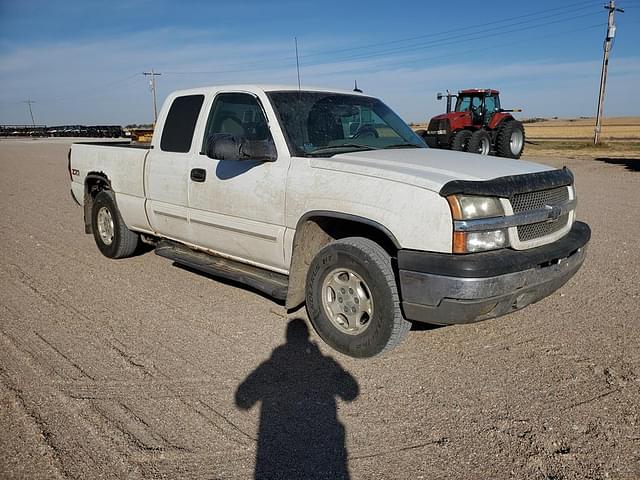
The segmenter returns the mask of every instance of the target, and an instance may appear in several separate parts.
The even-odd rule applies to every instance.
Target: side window
[[[212,135],[225,133],[237,135],[248,140],[261,141],[272,140],[268,125],[261,106],[254,96],[242,93],[221,93],[216,96],[208,119],[204,138],[203,149],[206,148],[206,142]]]
[[[204,95],[189,95],[175,98],[169,110],[163,129],[161,140],[161,151],[184,153],[189,152],[198,116],[200,112],[204,99]]]
[[[464,112],[469,110],[470,106],[470,101],[471,101],[470,97],[463,97],[458,99],[458,102],[456,107],[456,111],[460,112]]]
[[[493,113],[500,107],[496,106],[496,101],[495,103],[496,97],[494,96],[487,96],[485,99],[485,105],[486,111],[489,113]]]

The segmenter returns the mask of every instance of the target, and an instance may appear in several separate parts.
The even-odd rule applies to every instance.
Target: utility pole
[[[608,4],[603,7],[608,10],[608,26],[603,48],[604,52],[601,73],[599,94],[595,129],[594,136],[594,144],[598,144],[600,141],[601,125],[603,112],[605,91],[607,77],[609,56],[616,30],[615,21],[615,11],[622,13],[625,11],[624,10],[615,6],[615,0],[610,0]]]
[[[28,104],[28,106],[32,122],[32,124],[35,128],[35,122],[31,106],[35,102],[30,99],[27,100],[22,103],[24,103]]]
[[[150,84],[152,92],[153,98],[154,120],[154,128],[157,121],[157,112],[156,89],[156,82],[155,77],[161,75],[161,73],[157,73],[152,68],[150,72],[143,72],[143,76],[151,76]]]

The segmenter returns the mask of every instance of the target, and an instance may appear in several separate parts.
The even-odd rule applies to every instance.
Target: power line
[[[473,35],[484,32],[542,20],[560,15],[570,14],[567,20],[578,18],[572,13],[583,10],[575,7],[595,6],[594,0],[584,1],[585,0],[554,8],[542,10],[512,17],[482,23],[479,27],[466,27],[462,26],[454,29],[446,30],[388,41],[366,44],[353,47],[321,51],[299,56],[303,60],[309,58],[329,55],[333,54],[374,48],[429,38],[436,38],[445,35],[455,33],[456,37]],[[246,61],[227,63],[228,68],[221,71],[166,71],[163,73],[172,75],[205,74],[232,73],[246,71],[254,71],[258,65],[274,65],[274,62],[290,62],[290,56],[285,57],[272,57],[250,62],[248,70]],[[511,21],[536,16],[540,18],[515,23]],[[480,30],[488,25],[495,25],[507,22],[507,25]],[[567,12],[555,13],[551,15],[548,13],[561,10],[571,10]],[[243,67],[235,69],[235,65]],[[271,68],[281,68],[276,65]]]
[[[361,46],[317,52],[306,55],[302,58],[306,58],[334,53],[339,53],[367,48],[394,44],[449,34],[461,35],[461,31],[466,27],[459,27],[457,28],[426,34],[394,40],[362,45]],[[482,22],[482,26],[492,25],[511,22],[513,20],[537,16],[553,11],[571,9],[572,12],[580,10],[572,8],[578,6],[593,5],[595,1],[591,0],[586,2],[582,1],[550,9],[546,9],[539,11],[521,15],[488,22]],[[552,15],[548,15],[542,18],[547,18],[558,15],[558,13]],[[530,20],[533,21],[541,20],[541,18]],[[559,14],[562,15],[570,12],[564,12]],[[491,29],[503,28],[504,27],[495,27]],[[522,24],[527,22],[518,22]]]
[[[546,21],[542,23],[514,28],[517,24],[500,27],[496,27],[476,32],[464,33],[457,35],[455,39],[449,40],[436,40],[409,46],[399,47],[384,50],[372,53],[365,53],[341,58],[337,60],[333,60],[325,63],[333,63],[372,58],[398,53],[420,50],[426,47],[445,46],[460,43],[465,43],[476,40],[480,40],[485,38],[498,36],[510,33],[518,33],[522,31],[547,27],[545,26],[566,22],[567,18],[561,18],[553,21]],[[600,15],[596,12],[592,12],[579,15],[573,15],[569,18],[574,19]],[[302,65],[310,65],[303,62]],[[538,18],[536,21],[543,20]]]
[[[386,61],[375,64],[367,64],[366,69],[389,68],[398,68],[411,66],[416,67],[418,63],[427,61],[445,58],[459,58],[466,54],[498,48],[504,44],[499,43],[495,43],[490,45],[484,45],[473,48],[444,53],[439,55],[421,56],[406,60],[406,59],[395,62],[390,62]],[[564,30],[547,35],[546,38],[554,38],[581,31],[592,30],[590,29],[601,28],[601,24],[600,23],[574,29]],[[515,40],[509,42],[509,45],[516,45],[531,42],[531,38],[528,37]],[[358,68],[341,73],[352,73],[362,71],[362,68]]]
[[[590,7],[595,3],[591,0],[572,3],[567,5],[488,22],[476,27],[459,27],[454,30],[432,32],[428,34],[334,50],[328,50],[300,56],[299,67],[305,66],[309,67],[344,63],[352,61],[394,56],[400,53],[415,52],[419,54],[434,48],[472,42],[509,33],[539,29],[551,25],[597,14],[588,12],[575,16],[576,11],[584,11],[584,7]],[[211,71],[164,71],[163,74],[178,75],[214,75],[279,69],[293,66],[290,57],[275,59],[264,58],[254,62],[243,62],[241,68],[230,68]],[[103,95],[109,91],[129,83],[138,73],[90,89],[99,92],[81,97],[75,96],[64,98],[46,98],[46,102],[71,99],[92,98]],[[387,65],[411,65],[418,61],[452,56],[447,52],[446,54],[424,58],[423,56],[409,60],[403,59],[399,62],[390,59],[385,61]],[[161,73],[153,71],[144,73],[145,76],[150,76],[154,107],[154,119],[157,119],[156,86],[155,77]],[[336,53],[353,52],[362,51],[345,57],[321,59],[321,57]],[[456,32],[455,39],[440,39],[443,35]],[[375,47],[388,47],[392,45],[398,45],[397,47],[380,49]],[[317,58],[317,61],[303,61],[310,58]],[[554,16],[555,21],[544,21]],[[520,43],[509,39],[509,44]],[[484,48],[476,48],[468,51],[478,51]],[[489,25],[497,25],[489,28],[484,28]],[[552,15],[548,12],[559,12]],[[234,63],[226,65],[233,67]],[[427,40],[419,42],[415,40]]]
[[[422,50],[428,47],[439,47],[474,41],[506,34],[547,27],[547,26],[564,22],[568,20],[598,15],[597,11],[579,15],[573,15],[569,18],[562,18],[551,21],[540,23],[545,17],[509,25],[465,33],[457,35],[456,39],[442,40],[434,40],[414,45],[400,47],[369,53],[363,53],[352,56],[307,62],[301,61],[300,66],[308,67],[349,62],[355,60],[362,60],[412,51]],[[169,71],[164,74],[193,75],[215,75],[279,69],[287,65],[272,63],[264,67],[260,67],[245,63],[246,67],[235,69],[224,69],[209,71]],[[504,29],[525,23],[533,22],[539,23],[517,28]],[[443,32],[431,34],[430,36],[435,38],[441,36]],[[300,56],[303,60],[309,56]]]

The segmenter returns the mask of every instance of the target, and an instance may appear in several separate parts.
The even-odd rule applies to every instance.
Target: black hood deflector
[[[444,197],[455,194],[477,195],[510,198],[515,195],[530,192],[550,189],[558,187],[572,185],[574,179],[573,174],[566,166],[561,169],[534,173],[500,177],[484,181],[455,180],[447,182],[441,189],[439,193]]]

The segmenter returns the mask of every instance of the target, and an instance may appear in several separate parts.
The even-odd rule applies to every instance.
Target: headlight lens
[[[467,195],[452,195],[447,198],[454,221],[470,220],[504,216],[504,210],[499,198]],[[457,231],[453,231],[453,253],[471,253],[509,247],[508,230],[504,229],[485,231]]]
[[[453,218],[456,220],[464,220],[502,216],[504,215],[504,211],[498,197],[488,197],[461,195],[452,195],[447,198],[451,208]]]
[[[476,232],[454,232],[453,253],[471,253],[502,248],[509,246],[507,229],[498,229],[500,230]]]

